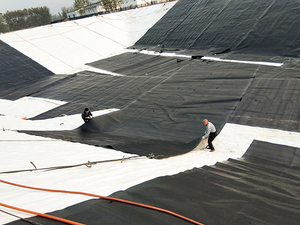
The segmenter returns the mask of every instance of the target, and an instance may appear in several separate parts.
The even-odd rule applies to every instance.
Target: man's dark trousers
[[[217,135],[217,131],[215,132],[211,132],[209,135],[208,141],[209,149],[214,150],[214,146],[213,146],[212,142],[215,138]]]

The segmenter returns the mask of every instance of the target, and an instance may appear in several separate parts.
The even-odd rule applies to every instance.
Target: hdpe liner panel
[[[298,29],[300,26],[300,15],[299,0],[291,1],[270,0],[262,1],[257,1],[251,0],[241,1],[229,0],[225,1],[221,0],[212,1],[206,0],[179,0],[176,5],[139,40],[135,43],[135,48],[144,48],[158,47],[168,49],[168,48],[180,50],[194,50],[202,52],[202,54],[213,54],[226,53],[227,56],[232,53],[241,54],[246,58],[251,55],[267,56],[271,57],[276,56],[285,56],[298,58],[300,54],[300,41]]]
[[[42,89],[37,93],[32,96],[37,97],[44,97],[66,101],[68,104],[62,106],[35,117],[34,119],[40,119],[51,118],[59,116],[62,114],[70,115],[71,114],[80,114],[87,107],[92,111],[100,110],[110,108],[124,108],[146,92],[150,90],[163,80],[162,78],[150,77],[152,76],[146,77],[114,76],[94,73],[86,71],[72,76],[70,79],[66,79],[62,82],[56,84],[46,89]]]
[[[273,144],[265,142],[254,141],[242,158],[237,160],[232,159],[207,167],[197,168],[171,176],[160,177],[122,191],[114,193],[110,197],[120,198],[166,209],[205,224],[223,225],[228,224],[232,225],[249,224],[270,224],[274,225],[289,224],[298,224],[300,216],[300,175],[299,171],[300,165],[300,149],[292,147]],[[162,213],[147,209],[110,201],[98,199],[87,201],[50,214],[87,224],[146,224],[191,224],[179,219]],[[32,220],[45,224],[46,220],[35,216]],[[25,224],[21,220],[9,224]],[[58,224],[50,221],[46,224]]]
[[[187,58],[177,57],[176,56],[172,57],[163,57],[159,55],[149,55],[137,53],[124,53],[124,54],[101,60],[87,64],[91,66],[113,72],[115,73],[128,76],[163,77],[168,77],[173,72],[181,68],[185,64],[189,61]]]
[[[257,65],[245,65],[241,64],[212,62],[196,60],[128,53],[119,57],[113,57],[108,60],[97,62],[101,66],[111,70],[121,70],[127,76],[117,77],[108,76],[108,83],[89,81],[90,77],[74,77],[72,83],[64,84],[47,89],[44,93],[40,91],[37,96],[68,96],[62,100],[74,103],[86,103],[87,107],[97,104],[111,108],[121,98],[128,99],[119,111],[95,118],[73,131],[53,131],[49,132],[35,131],[26,131],[26,133],[61,139],[99,146],[112,148],[122,151],[147,156],[152,153],[160,157],[167,157],[185,153],[193,149],[198,143],[205,130],[202,120],[207,118],[216,125],[219,132],[243,96],[257,69]],[[138,63],[144,57],[144,63],[122,64],[124,59],[135,57]],[[136,87],[141,87],[138,94],[132,95]],[[150,81],[151,86],[144,85],[143,80]],[[65,106],[61,106],[60,109],[67,107],[72,108],[72,103]],[[148,71],[148,75],[144,75],[144,71]],[[83,109],[78,109],[80,114]]]
[[[266,78],[262,75],[258,74],[250,86],[243,99],[238,105],[236,109],[231,116],[229,122],[253,126],[277,129],[300,132],[300,78],[280,78],[270,79]]]
[[[68,115],[82,112],[86,106],[93,111],[110,108],[124,108],[153,89],[174,72],[190,61],[187,60],[164,57],[157,57],[140,54],[134,54],[130,53],[99,61],[94,63],[100,68],[114,72],[120,73],[120,66],[122,74],[126,76],[115,76],[96,73],[85,71],[64,78],[61,82],[57,82],[50,87],[44,88],[32,95],[36,97],[44,97],[66,101],[69,103],[62,106],[35,117],[34,119],[43,119],[55,117],[65,114]],[[141,64],[137,62],[142,61]]]
[[[53,75],[53,73],[40,65],[26,56],[16,50],[0,40],[0,98],[11,100],[15,100],[18,98],[11,97],[13,93],[16,97],[18,91],[21,90],[32,83]]]

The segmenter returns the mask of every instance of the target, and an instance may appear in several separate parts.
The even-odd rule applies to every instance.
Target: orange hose
[[[33,187],[17,184],[2,180],[0,180],[0,182],[15,186],[30,189],[44,191],[52,192],[56,192],[74,194],[78,194],[83,195],[100,198],[113,201],[120,202],[133,205],[142,207],[158,211],[174,216],[187,221],[194,224],[199,225],[205,225],[201,223],[186,217],[178,214],[171,211],[156,207],[148,205],[130,201],[125,200],[111,197],[101,196],[99,195],[82,192],[72,191],[59,190],[49,189],[39,188]]]
[[[10,208],[15,210],[27,213],[36,215],[50,219],[55,220],[66,223],[74,225],[84,225],[84,224],[76,222],[61,218],[45,214],[41,213],[28,210],[12,206],[6,204],[0,203],[0,206],[7,207],[5,208]]]

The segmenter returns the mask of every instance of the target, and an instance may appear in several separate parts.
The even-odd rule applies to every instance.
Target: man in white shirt
[[[203,123],[206,127],[206,130],[204,136],[201,138],[204,139],[208,137],[208,149],[210,149],[210,153],[211,152],[215,151],[213,144],[212,146],[212,141],[214,140],[217,135],[217,131],[214,125],[206,119],[205,120],[204,118]]]

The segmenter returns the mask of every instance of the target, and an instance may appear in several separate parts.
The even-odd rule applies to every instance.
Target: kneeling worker
[[[214,147],[212,143],[212,142],[215,138],[217,135],[217,131],[214,125],[206,119],[205,120],[204,118],[203,123],[206,127],[206,130],[204,136],[201,138],[204,139],[208,137],[208,149],[210,149],[210,153],[211,152],[215,151]]]
[[[82,113],[82,120],[83,118],[84,122],[88,122],[91,118],[94,118],[92,114],[89,110],[90,109],[86,108],[85,109]]]

